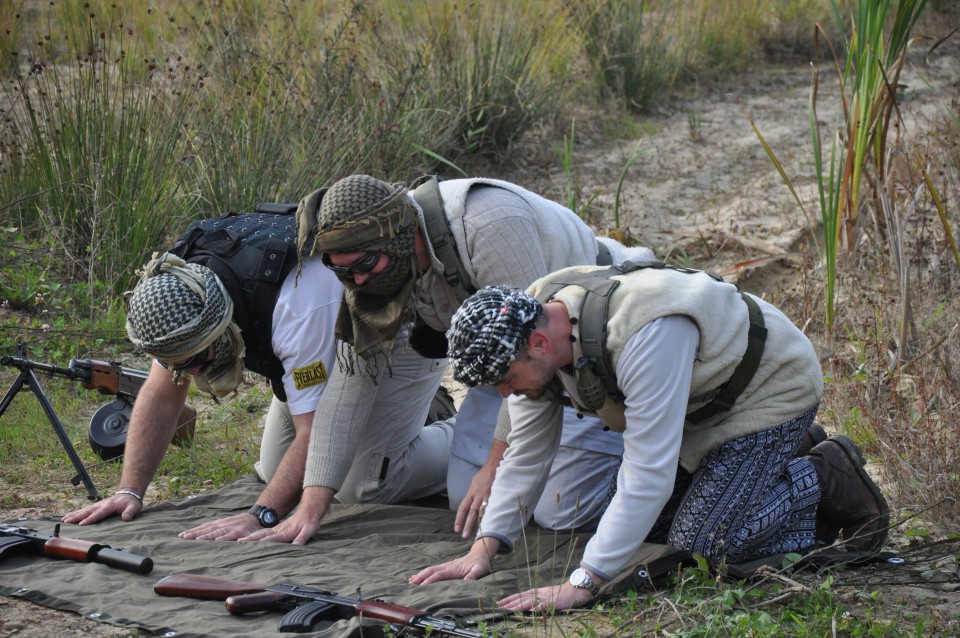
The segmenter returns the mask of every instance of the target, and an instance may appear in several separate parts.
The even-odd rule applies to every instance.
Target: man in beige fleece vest
[[[642,541],[665,543],[702,555],[712,562],[738,563],[781,553],[802,552],[835,541],[841,532],[848,550],[875,554],[885,542],[889,514],[883,495],[862,468],[862,454],[847,437],[834,436],[807,450],[801,449],[822,395],[822,375],[811,342],[777,309],[705,273],[651,262],[638,266],[613,266],[601,279],[614,282],[606,318],[584,312],[587,288],[597,282],[596,267],[570,267],[537,280],[526,292],[510,287],[485,288],[468,299],[452,319],[449,354],[455,378],[468,385],[491,384],[509,399],[509,447],[500,466],[477,539],[465,557],[423,570],[409,580],[415,585],[455,578],[476,579],[489,573],[494,555],[511,551],[525,521],[526,506],[536,500],[563,426],[558,418],[563,391],[580,409],[596,411],[606,426],[624,431],[625,450],[615,495],[568,582],[515,594],[499,602],[512,610],[562,609],[584,604],[624,568]],[[606,319],[605,348],[617,390],[596,393],[598,376],[587,352],[590,323]],[[726,386],[744,382],[731,404],[694,425],[690,420]],[[762,344],[760,357],[747,356],[757,334]],[[746,359],[751,373],[735,372]]]
[[[573,211],[512,183],[484,178],[443,180],[436,186],[438,215],[430,218],[449,230],[445,242],[434,241],[421,200],[402,183],[388,183],[367,175],[352,175],[303,198],[298,211],[298,244],[303,258],[316,253],[344,284],[344,296],[335,330],[340,346],[337,369],[316,412],[304,478],[303,497],[296,511],[278,526],[252,534],[248,539],[305,544],[316,534],[332,502],[392,502],[447,491],[457,512],[455,530],[467,538],[474,534],[504,443],[492,434],[503,399],[491,388],[471,390],[457,415],[455,429],[449,421],[422,427],[422,418],[433,392],[427,381],[435,366],[446,366],[445,331],[464,296],[452,282],[451,260],[441,260],[442,246],[455,252],[463,271],[460,282],[471,290],[498,283],[525,287],[547,273],[570,265],[606,263],[653,254],[646,248],[628,248],[609,238],[599,238]],[[568,410],[568,424],[554,470],[542,504],[534,514],[537,521],[552,529],[593,528],[604,506],[620,461],[621,435],[589,426]],[[458,468],[468,472],[482,465],[473,480],[450,480]],[[568,452],[576,456],[576,468],[565,464]],[[356,458],[368,458],[371,462],[358,465]],[[465,461],[448,464],[451,457]]]

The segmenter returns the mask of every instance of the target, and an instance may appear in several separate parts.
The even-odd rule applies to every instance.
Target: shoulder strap
[[[618,286],[620,282],[611,277],[650,267],[659,268],[664,266],[663,262],[651,260],[639,262],[627,261],[598,271],[569,273],[561,280],[554,280],[539,293],[538,298],[543,304],[561,289],[569,285],[575,285],[583,288],[587,291],[580,310],[579,328],[580,332],[580,343],[584,358],[576,363],[576,368],[582,372],[587,365],[602,383],[605,393],[621,403],[624,397],[617,384],[616,376],[611,366],[606,345],[610,295]],[[593,397],[601,405],[583,407],[594,410],[601,408],[603,397]],[[585,403],[591,402],[581,395]]]
[[[545,303],[561,289],[569,285],[580,286],[587,291],[580,309],[580,340],[583,358],[575,364],[578,371],[578,388],[581,392],[581,399],[586,399],[582,392],[590,386],[589,380],[579,378],[585,371],[592,372],[602,382],[604,393],[622,404],[624,397],[618,386],[606,346],[610,296],[620,283],[612,277],[645,268],[668,269],[690,274],[704,271],[666,264],[657,259],[639,262],[627,262],[604,269],[590,272],[570,272],[561,280],[554,280],[539,293],[538,300]],[[685,417],[687,421],[696,424],[731,409],[738,397],[749,384],[757,370],[764,350],[767,332],[761,310],[753,298],[741,292],[741,296],[748,308],[750,324],[747,349],[728,381],[712,392],[713,398],[708,404]],[[591,393],[599,405],[583,407],[595,410],[601,408],[604,397]],[[707,272],[714,280],[723,281],[718,275]]]
[[[748,308],[750,324],[748,334],[748,343],[746,351],[728,381],[719,387],[712,401],[685,417],[687,421],[694,424],[700,423],[722,412],[729,411],[733,406],[738,397],[749,384],[757,370],[764,351],[767,332],[762,312],[755,300],[741,291],[741,296]]]
[[[461,302],[475,292],[458,253],[454,239],[449,227],[436,179],[435,177],[430,177],[414,190],[414,198],[423,210],[427,234],[436,256],[444,266],[444,277]]]

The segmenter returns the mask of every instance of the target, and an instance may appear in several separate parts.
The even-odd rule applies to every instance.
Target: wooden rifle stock
[[[55,558],[59,558],[81,562],[93,562],[135,573],[146,574],[153,570],[152,559],[112,548],[108,545],[80,539],[59,536],[60,525],[58,523],[52,536],[33,530],[20,527],[0,525],[0,556],[12,555],[27,550]]]
[[[127,396],[132,398],[137,396],[148,375],[146,371],[124,367],[118,363],[99,360],[87,359],[82,360],[72,359],[69,365],[69,369],[74,371],[82,386],[86,389],[96,390],[102,394]]]
[[[208,600],[225,600],[231,596],[264,592],[269,585],[236,581],[189,573],[176,573],[165,577],[156,583],[154,587],[155,593],[166,596],[193,598]]]

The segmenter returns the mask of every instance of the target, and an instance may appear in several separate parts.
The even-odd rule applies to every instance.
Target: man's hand
[[[590,592],[584,589],[574,587],[568,583],[563,583],[562,585],[528,590],[508,597],[497,602],[499,606],[514,611],[527,611],[542,612],[550,610],[562,610],[587,605],[592,598]]]
[[[289,517],[274,527],[259,529],[238,540],[247,541],[287,542],[297,545],[305,545],[316,533],[320,527],[320,520],[302,507],[300,507]]]
[[[454,532],[461,533],[463,538],[468,538],[474,535],[478,527],[491,492],[497,469],[508,446],[506,442],[500,439],[494,439],[487,459],[484,464],[476,473],[465,496],[459,505],[455,522]]]
[[[238,540],[245,541],[289,542],[298,545],[305,545],[319,530],[322,520],[334,498],[335,492],[332,488],[318,486],[309,486],[304,489],[300,504],[292,515],[273,528],[260,529]]]
[[[180,533],[178,536],[183,539],[233,541],[241,539],[261,529],[259,522],[252,514],[244,513],[205,523]]]
[[[114,515],[119,515],[123,521],[130,521],[139,513],[142,508],[141,502],[133,496],[128,494],[115,494],[106,499],[89,505],[81,509],[66,514],[63,518],[64,523],[87,525],[95,523]]]
[[[139,392],[131,414],[124,450],[124,460],[119,486],[143,495],[161,461],[177,427],[178,418],[184,406],[189,384],[177,385],[172,382],[173,373],[154,362],[146,379]],[[67,514],[63,519],[64,523],[92,524],[118,514],[123,521],[132,521],[142,509],[142,504],[135,496],[120,493]]]
[[[459,579],[468,580],[476,580],[490,573],[491,569],[491,556],[495,555],[501,541],[488,537],[479,539],[472,545],[470,551],[465,555],[457,559],[426,568],[408,579],[409,584],[421,585],[439,581]]]
[[[470,538],[475,534],[490,494],[496,471],[497,465],[492,465],[488,463],[481,467],[475,475],[465,496],[459,505],[455,521],[454,531],[461,534],[462,538]]]

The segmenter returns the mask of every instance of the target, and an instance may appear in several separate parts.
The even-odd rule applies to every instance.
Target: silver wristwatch
[[[578,568],[573,571],[569,579],[569,583],[575,588],[581,589],[585,589],[590,592],[592,596],[596,596],[599,592],[600,586],[593,581],[589,573],[582,568]]]

